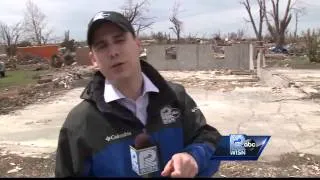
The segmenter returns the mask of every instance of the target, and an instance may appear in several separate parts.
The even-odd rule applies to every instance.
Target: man
[[[92,80],[81,95],[82,102],[72,109],[63,125],[60,132],[56,160],[56,168],[55,173],[57,177],[78,176],[123,177],[140,177],[132,170],[129,146],[134,144],[135,137],[142,132],[147,132],[158,146],[160,157],[160,171],[155,173],[154,176],[161,177],[184,177],[211,176],[218,170],[220,163],[212,158],[214,152],[221,135],[216,129],[206,124],[206,120],[194,101],[186,92],[183,86],[166,81],[150,64],[139,60],[140,44],[132,26],[120,13],[107,11],[97,13],[90,22],[88,28],[87,40],[90,50],[89,56],[92,62],[98,69]]]

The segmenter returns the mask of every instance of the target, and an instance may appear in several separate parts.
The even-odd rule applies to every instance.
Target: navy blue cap
[[[115,24],[119,26],[123,31],[127,32],[131,32],[134,37],[135,37],[135,32],[133,27],[126,17],[125,17],[120,13],[113,11],[101,11],[95,14],[95,15],[90,21],[88,25],[87,38],[87,43],[89,47],[91,47],[93,38],[93,34],[96,29],[102,24],[106,22],[110,22]]]

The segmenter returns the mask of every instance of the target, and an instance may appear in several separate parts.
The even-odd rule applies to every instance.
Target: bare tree
[[[178,42],[179,44],[181,35],[182,27],[183,22],[180,19],[179,21],[178,15],[179,13],[180,3],[176,1],[174,5],[172,10],[172,14],[169,19],[170,21],[173,25],[173,27],[168,28],[171,29],[173,31],[177,38],[177,44]]]
[[[188,33],[190,34],[186,36],[185,41],[188,43],[195,43],[199,41],[197,40],[201,39],[197,37],[199,37],[198,34],[199,33]]]
[[[64,39],[62,43],[61,42],[60,46],[65,47],[67,51],[72,52],[74,52],[76,48],[76,43],[74,39],[70,39],[70,30],[66,30],[68,31],[65,31],[64,35]]]
[[[149,10],[148,11],[149,2],[148,0],[144,0],[140,2],[133,4],[133,0],[127,0],[123,6],[121,7],[122,11],[122,13],[129,21],[133,26],[135,29],[137,36],[139,36],[139,33],[146,29],[150,28],[154,23],[154,17],[147,17],[146,14]]]
[[[296,0],[288,0],[285,8],[283,17],[281,19],[280,16],[280,11],[279,0],[271,0],[271,2],[272,6],[271,11],[267,12],[266,10],[266,19],[268,30],[270,33],[277,46],[280,47],[284,45],[285,43],[285,39],[288,26],[292,19],[292,11],[293,11],[296,4]],[[272,19],[273,20],[269,20],[269,15]]]
[[[52,29],[49,29],[46,20],[46,15],[41,11],[37,5],[32,2],[32,0],[28,0],[26,4],[25,20],[25,28],[26,33],[29,33],[30,37],[30,39],[34,42],[39,45],[46,44],[48,41],[52,33]]]
[[[245,34],[244,30],[243,29],[239,29],[235,32],[228,32],[227,34],[227,38],[230,40],[238,40],[236,41],[242,40]]]
[[[257,39],[258,41],[262,41],[263,37],[262,35],[263,29],[263,25],[266,14],[265,13],[266,9],[266,5],[265,0],[256,0],[257,5],[258,3],[259,9],[259,17],[258,26],[254,18],[252,10],[252,7],[250,3],[251,2],[253,1],[245,0],[243,0],[239,2],[245,7],[250,19],[251,20],[246,20],[247,22],[251,22],[253,28]]]
[[[11,26],[8,25],[2,22],[0,22],[0,37],[1,39],[5,44],[8,56],[13,56],[15,53],[15,49],[19,40],[20,36],[22,31],[21,22],[19,22]]]
[[[302,8],[294,8],[295,24],[294,37],[296,40],[298,36],[297,31],[298,33],[298,24],[301,16],[305,15],[306,13],[306,8],[304,7],[300,7]]]
[[[227,33],[227,36],[228,40],[238,40],[237,33],[233,32],[229,33]]]
[[[211,36],[213,36],[213,40],[216,41],[221,41],[222,39],[221,31],[220,30],[218,31]]]
[[[158,42],[159,43],[167,42],[169,39],[169,37],[166,33],[162,32],[158,31],[160,32],[154,33],[153,31],[151,34],[151,38],[156,39]]]
[[[303,37],[305,41],[307,48],[307,55],[309,59],[310,62],[315,62],[320,63],[320,29],[312,29],[314,30],[308,29],[307,32],[303,33]]]
[[[244,29],[238,29],[237,32],[237,37],[240,41],[241,40],[244,38],[245,34],[245,33]]]

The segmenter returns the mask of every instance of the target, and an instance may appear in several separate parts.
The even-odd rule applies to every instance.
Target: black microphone
[[[137,135],[135,139],[135,142],[134,146],[130,146],[131,162],[133,171],[137,173],[140,176],[146,178],[151,178],[154,172],[159,171],[159,164],[158,149],[156,145],[155,145],[151,142],[151,138],[148,134],[144,133],[140,133],[142,134]]]

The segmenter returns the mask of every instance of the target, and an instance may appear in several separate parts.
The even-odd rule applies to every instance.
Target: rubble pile
[[[50,69],[50,65],[45,63],[36,63],[38,64],[28,65],[29,67],[30,68],[34,71],[49,70]]]
[[[38,80],[38,84],[43,84],[50,83],[52,84],[54,88],[59,88],[61,87],[67,89],[71,89],[76,81],[82,79],[87,78],[92,76],[94,72],[94,68],[87,66],[78,66],[75,65],[71,66],[66,66],[62,68],[56,69],[54,73],[43,76]]]
[[[0,54],[0,61],[5,62],[9,59],[7,55],[5,54]]]
[[[16,62],[18,61],[14,58],[10,58],[4,57],[2,58],[0,58],[0,61],[3,62],[4,62],[6,69],[6,71],[15,70],[17,69]]]
[[[8,92],[1,92],[0,101],[0,114],[6,114],[12,111],[33,103],[42,101],[43,100],[54,95],[58,95],[61,91],[55,90],[53,90],[51,86],[45,85],[46,86],[40,85],[42,86],[36,85],[28,85],[28,86],[14,90],[4,90]]]
[[[281,53],[275,54],[268,53],[266,54],[265,55],[266,60],[270,59],[275,60],[283,60],[288,58],[288,55],[284,54],[279,54]]]
[[[49,61],[48,60],[37,56],[27,55],[25,56],[21,57],[23,58],[18,58],[17,64],[20,65],[24,65],[39,64],[49,64]]]
[[[1,61],[5,63],[5,66],[7,71],[11,71],[21,69],[27,70],[25,69],[30,69],[30,68],[35,70],[36,71],[43,70],[47,70],[49,69],[49,65],[47,61],[46,60],[42,60],[38,58],[36,58],[28,60],[20,60],[15,57],[11,57],[13,58],[2,58]]]
[[[72,66],[68,66],[58,69],[52,70],[50,74],[42,75],[37,77],[37,84],[30,84],[26,86],[20,87],[14,87],[10,89],[5,89],[4,91],[0,91],[0,114],[7,114],[12,111],[19,109],[27,105],[47,99],[50,97],[63,93],[67,90],[74,88],[74,84],[79,80],[88,79],[91,77],[95,70],[91,67],[83,66],[78,66],[74,65]]]

